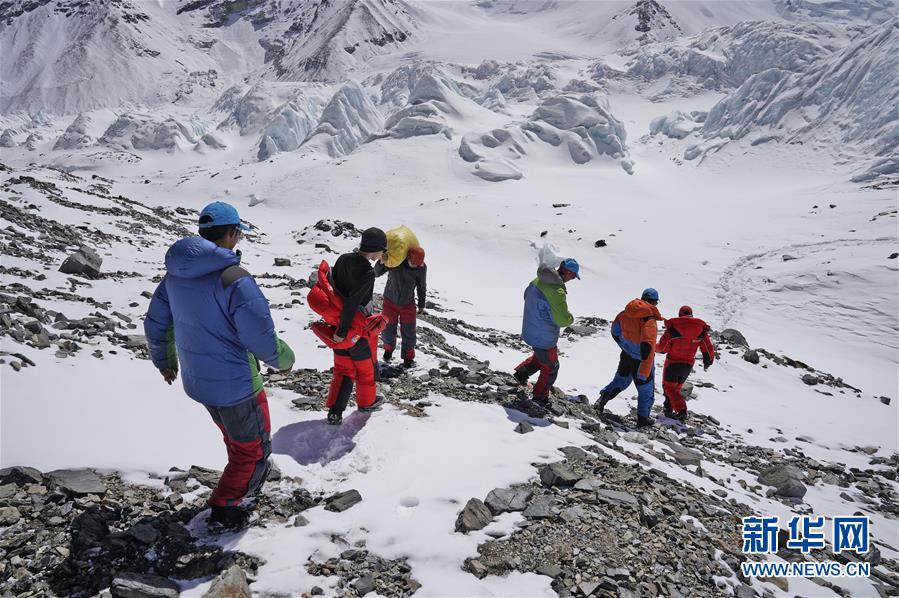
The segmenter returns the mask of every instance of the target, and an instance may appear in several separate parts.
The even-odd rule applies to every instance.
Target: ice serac
[[[276,40],[269,53],[270,69],[279,80],[325,81],[330,82],[344,80],[347,73],[376,56],[397,49],[412,36],[418,27],[414,9],[401,0],[314,0],[301,2],[293,1],[292,25],[284,35]]]
[[[711,109],[701,131],[705,137],[732,140],[763,137],[774,133],[785,142],[811,143],[817,148],[867,158],[882,168],[884,159],[895,155],[899,141],[899,45],[899,19],[894,19],[873,28],[843,49],[816,63],[806,71],[794,73],[781,69],[770,69],[749,77],[741,86]]]
[[[74,121],[70,124],[62,135],[57,140],[53,148],[55,150],[68,150],[84,148],[94,143],[96,140],[90,136],[88,130],[91,124],[91,120],[88,114],[83,113],[78,115]]]
[[[738,87],[749,77],[772,67],[790,71],[803,71],[817,60],[828,55],[839,47],[838,30],[832,26],[758,21],[747,21],[731,26],[715,28],[674,43],[654,43],[643,46],[636,51],[628,64],[629,75],[649,80],[670,76],[694,79],[700,88]]]
[[[680,111],[674,111],[666,115],[654,118],[650,123],[650,135],[662,134],[668,137],[679,139],[683,139],[702,125],[696,119],[698,115],[687,115]]]
[[[464,113],[462,92],[456,83],[439,72],[423,72],[417,78],[408,95],[408,105],[390,115],[385,122],[385,128],[393,138],[401,138],[442,133],[451,137],[451,128],[447,123],[447,117],[459,117]]]
[[[301,98],[286,104],[262,132],[257,156],[258,160],[264,160],[279,152],[292,151],[300,147],[307,138],[315,126],[320,110],[316,105],[316,101],[308,101],[308,98]]]
[[[522,127],[526,130],[534,132],[539,138],[556,146],[564,140],[574,143],[575,148],[569,146],[573,159],[577,153],[583,155],[581,148],[587,149],[592,157],[605,154],[615,158],[623,158],[626,152],[625,144],[626,132],[623,124],[610,113],[606,104],[589,93],[577,96],[566,95],[550,97],[540,104],[527,122]]]
[[[302,146],[325,151],[331,158],[348,154],[358,147],[381,128],[382,117],[361,86],[355,82],[348,82],[332,98],[323,111],[319,123],[304,142]]]
[[[196,145],[204,134],[201,127],[194,123],[187,123],[171,118],[166,118],[160,121],[148,114],[136,113],[126,113],[119,116],[107,129],[99,140],[100,144],[124,150],[159,150],[174,151],[180,149],[187,149]]]

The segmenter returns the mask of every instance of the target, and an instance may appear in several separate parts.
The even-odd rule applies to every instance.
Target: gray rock
[[[754,350],[750,349],[745,351],[742,358],[746,361],[752,364],[760,364],[760,358],[758,352]]]
[[[51,483],[70,496],[85,496],[91,494],[101,496],[105,494],[107,490],[106,486],[98,475],[89,469],[62,469],[49,472],[47,476]]]
[[[605,485],[601,479],[597,478],[585,478],[578,481],[573,487],[577,490],[590,491],[594,491],[601,488]]]
[[[208,590],[203,594],[203,598],[251,598],[251,593],[245,572],[238,565],[234,564],[215,579]]]
[[[0,470],[0,484],[8,484],[10,483],[18,485],[39,484],[43,482],[43,476],[41,472],[34,468],[22,466],[15,466]]]
[[[471,498],[460,513],[455,523],[455,530],[464,533],[471,531],[483,529],[492,521],[492,516],[491,512],[483,502],[476,498]]]
[[[597,334],[599,330],[593,326],[573,324],[566,329],[566,332],[580,336],[589,336]]]
[[[287,258],[274,258],[274,263],[273,265],[277,267],[287,267],[291,266],[291,260]]]
[[[493,515],[496,515],[507,512],[519,512],[524,510],[533,493],[529,488],[498,488],[491,491],[487,496],[484,502]]]
[[[726,329],[720,332],[720,338],[731,345],[744,347],[748,349],[749,345],[744,335],[735,329]]]
[[[147,523],[140,523],[131,527],[128,533],[130,535],[139,542],[146,545],[150,545],[155,542],[159,535],[158,531],[151,525]]]
[[[529,504],[523,513],[523,517],[535,519],[550,518],[556,516],[559,512],[559,508],[555,505],[552,497],[548,496],[541,496]]]
[[[133,573],[122,573],[113,579],[110,590],[113,598],[177,598],[180,594],[177,584],[165,578],[153,575],[145,575]]]
[[[466,569],[476,577],[479,579],[483,579],[488,575],[489,571],[487,567],[483,563],[476,559],[472,559],[466,562]]]
[[[304,527],[310,523],[308,519],[304,516],[302,514],[298,514],[295,518],[294,527]]]
[[[801,380],[806,384],[812,386],[816,385],[821,381],[818,377],[811,374],[802,374]]]
[[[759,595],[749,586],[741,583],[735,589],[734,594],[736,598],[754,598]]]
[[[798,480],[792,479],[776,487],[776,495],[784,497],[797,498],[799,499],[803,498],[807,491],[806,486]]]
[[[514,429],[514,431],[520,434],[528,433],[533,431],[534,429],[533,425],[525,421],[521,421]]]
[[[92,248],[85,246],[81,246],[78,250],[69,256],[60,266],[59,271],[66,274],[84,275],[90,278],[97,278],[100,274],[100,269],[103,260]]]
[[[348,509],[362,501],[361,494],[355,489],[336,494],[326,500],[325,510],[336,512],[342,512]]]
[[[540,469],[540,478],[543,485],[548,486],[571,487],[582,477],[572,471],[568,466],[563,463],[553,463]]]
[[[12,506],[8,506],[6,507],[0,507],[0,527],[7,527],[16,523],[21,518],[21,514],[17,508]]]
[[[764,485],[776,487],[790,479],[803,480],[805,475],[798,467],[785,463],[778,463],[762,471],[757,478],[759,483]]]
[[[553,578],[555,578],[562,574],[562,568],[557,564],[548,564],[544,563],[536,566],[536,572],[541,575],[547,576]]]
[[[683,466],[699,466],[701,462],[702,453],[683,446],[675,442],[666,441],[662,440],[663,443],[670,448],[672,452],[672,456],[677,463]]]
[[[607,489],[600,489],[596,491],[596,496],[598,500],[604,503],[631,507],[635,508],[639,506],[638,500],[630,493]]]
[[[578,585],[578,589],[584,596],[588,597],[594,594],[594,592],[598,589],[600,584],[597,582],[583,582]]]
[[[309,396],[302,396],[292,400],[292,402],[296,407],[301,408],[312,407],[318,409],[321,403],[321,399],[317,397]]]
[[[221,471],[194,465],[192,465],[187,472],[187,476],[196,480],[201,484],[210,488],[214,488],[218,483],[222,473]]]
[[[352,585],[359,597],[360,596],[364,596],[375,590],[375,581],[373,575],[369,574],[355,580]]]
[[[640,510],[640,519],[643,524],[650,528],[651,528],[658,524],[658,517],[652,509],[645,505],[641,505]]]
[[[759,483],[768,486],[772,486],[775,490],[774,494],[778,496],[797,498],[801,499],[808,490],[803,483],[804,473],[796,467],[785,463],[780,463],[766,469],[758,477]]]

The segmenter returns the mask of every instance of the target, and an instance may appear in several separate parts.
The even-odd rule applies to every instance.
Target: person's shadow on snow
[[[288,455],[301,465],[319,464],[324,465],[337,460],[350,453],[356,446],[354,438],[366,424],[372,414],[356,411],[351,414],[338,426],[329,425],[325,419],[304,421],[289,424],[279,429],[272,437],[272,450],[274,454]]]
[[[509,420],[515,423],[527,422],[536,427],[546,427],[551,425],[551,422],[541,417],[536,417],[527,413],[505,406],[504,409]]]

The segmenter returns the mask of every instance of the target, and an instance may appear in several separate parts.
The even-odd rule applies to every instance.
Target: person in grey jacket
[[[423,314],[425,307],[427,267],[424,261],[425,253],[423,248],[410,248],[406,259],[396,268],[388,268],[381,263],[375,264],[375,275],[380,276],[387,273],[388,278],[383,297],[382,314],[388,323],[380,336],[384,347],[383,360],[389,363],[396,345],[397,329],[399,325],[401,337],[401,353],[404,367],[408,368],[414,365],[416,339],[416,313]]]

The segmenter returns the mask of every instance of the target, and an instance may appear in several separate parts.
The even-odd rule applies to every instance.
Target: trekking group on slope
[[[682,421],[687,418],[687,407],[681,390],[692,370],[697,350],[701,351],[705,370],[714,362],[715,354],[709,335],[710,328],[703,320],[693,317],[692,307],[681,306],[677,318],[665,320],[658,309],[659,295],[655,288],[646,288],[639,299],[632,299],[615,318],[611,327],[611,335],[621,350],[618,368],[611,382],[601,390],[595,409],[602,415],[607,403],[633,383],[638,391],[637,427],[653,426],[651,411],[654,401],[655,353],[667,354],[663,370],[664,416]],[[568,308],[566,283],[576,278],[580,279],[577,260],[563,259],[557,270],[541,265],[536,277],[525,290],[522,338],[533,350],[533,354],[515,368],[514,377],[524,387],[531,376],[539,371],[539,376],[533,388],[533,397],[536,403],[548,403],[550,392],[559,372],[558,341],[561,329],[571,325],[574,319]],[[657,322],[665,322],[665,332],[659,340]]]
[[[234,529],[246,526],[255,494],[267,479],[271,449],[271,421],[261,375],[261,361],[276,370],[289,371],[296,361],[292,349],[277,336],[267,300],[250,273],[240,266],[240,251],[235,249],[247,227],[241,223],[237,210],[229,204],[214,201],[201,211],[198,222],[199,234],[176,241],[165,254],[166,273],[153,294],[143,325],[152,362],[170,386],[180,372],[185,393],[205,407],[224,438],[228,460],[219,482],[209,498],[209,529]],[[380,409],[385,400],[375,392],[378,375],[377,343],[381,338],[384,362],[391,361],[400,335],[400,356],[406,369],[414,365],[417,314],[424,314],[427,270],[424,251],[406,228],[390,230],[397,247],[388,255],[389,235],[376,227],[363,231],[358,249],[338,257],[332,268],[323,260],[308,298],[309,305],[322,319],[310,328],[333,352],[332,378],[325,402],[328,424],[339,425],[355,385],[356,407],[364,413]],[[650,412],[653,402],[654,352],[668,353],[664,370],[665,414],[683,419],[687,409],[680,391],[692,368],[697,348],[701,350],[706,369],[715,359],[708,326],[685,305],[677,318],[666,321],[666,331],[657,344],[657,321],[664,321],[658,310],[658,292],[647,288],[640,298],[630,301],[612,324],[612,335],[622,350],[616,377],[601,391],[596,407],[601,414],[607,402],[634,382],[638,390],[638,427],[651,425]],[[575,321],[568,308],[566,283],[580,277],[578,261],[568,258],[555,269],[542,266],[525,291],[522,337],[534,353],[515,369],[514,377],[522,386],[536,372],[540,373],[532,393],[536,402],[547,403],[559,370],[558,340],[560,331]],[[388,277],[380,314],[373,306],[374,279],[386,273]]]

